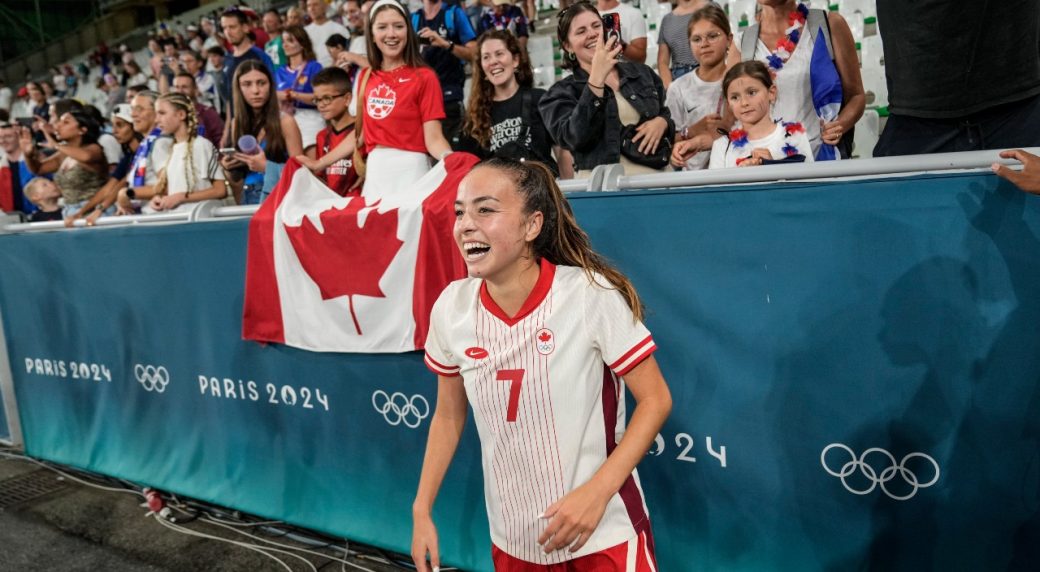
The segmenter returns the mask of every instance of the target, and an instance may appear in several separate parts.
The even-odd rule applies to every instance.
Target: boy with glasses
[[[348,109],[351,98],[351,83],[349,73],[337,67],[330,67],[322,70],[313,77],[314,103],[322,117],[326,122],[326,127],[319,132],[316,138],[315,159],[311,160],[304,156],[297,157],[298,161],[324,180],[329,188],[343,196],[361,191],[354,188],[358,177],[351,161],[356,144],[355,129],[355,118],[351,116]]]

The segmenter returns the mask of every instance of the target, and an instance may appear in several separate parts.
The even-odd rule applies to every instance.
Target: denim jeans
[[[683,65],[681,66],[671,67],[670,69],[673,81],[694,70],[699,66],[693,65]]]
[[[242,204],[247,205],[262,204],[270,193],[270,190],[266,190],[262,182],[258,184],[245,184],[243,188]]]

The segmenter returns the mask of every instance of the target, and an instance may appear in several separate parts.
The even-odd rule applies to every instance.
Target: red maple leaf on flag
[[[360,224],[358,214],[361,209],[375,205],[367,205],[362,197],[353,198],[343,209],[332,208],[321,213],[320,218],[325,232],[319,231],[307,216],[298,227],[284,227],[303,268],[319,288],[323,301],[347,295],[351,314],[358,335],[363,335],[353,304],[353,296],[386,297],[379,286],[379,281],[403,244],[397,237],[398,217],[397,208],[383,213],[373,210],[366,217],[364,227]]]
[[[547,331],[543,331],[538,337],[539,340],[543,342],[547,342],[551,339],[551,335]]]

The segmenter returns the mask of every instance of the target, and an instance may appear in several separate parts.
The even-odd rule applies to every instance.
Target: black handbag
[[[672,150],[672,142],[666,136],[662,137],[655,152],[651,154],[642,153],[639,149],[640,142],[634,142],[632,138],[637,135],[638,124],[624,126],[621,133],[621,153],[624,157],[637,164],[659,170],[664,168],[670,164],[670,158]]]

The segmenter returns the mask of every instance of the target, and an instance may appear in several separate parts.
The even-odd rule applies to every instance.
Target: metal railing
[[[594,168],[588,179],[562,180],[558,183],[564,192],[598,192],[756,184],[886,177],[901,175],[990,169],[991,164],[1017,165],[1017,161],[1000,158],[997,150],[925,155],[920,155],[801,164],[776,165],[759,167],[677,172],[629,176],[625,176],[620,165],[605,165]],[[96,223],[97,227],[182,223],[216,219],[249,218],[257,211],[259,205],[224,206],[219,201],[206,201],[194,204],[190,209],[176,212],[99,218]],[[6,221],[0,217],[0,233],[10,233],[69,230],[62,221],[31,223],[16,222],[9,217]],[[75,221],[73,228],[82,228],[87,224],[81,219]],[[1029,152],[1040,155],[1040,148],[1028,148]]]

